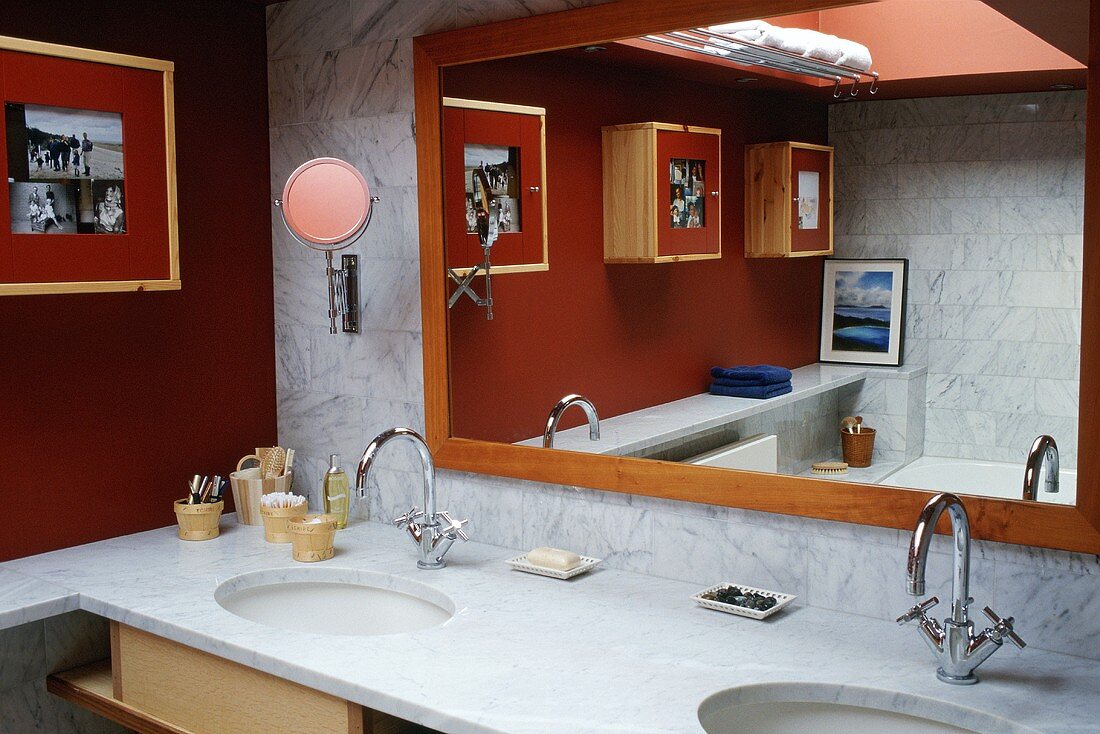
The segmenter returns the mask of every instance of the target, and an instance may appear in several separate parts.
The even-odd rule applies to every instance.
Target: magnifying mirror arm
[[[498,236],[498,229],[494,211],[497,205],[496,197],[492,193],[486,174],[483,170],[477,169],[474,173],[481,185],[483,196],[475,215],[477,232],[483,251],[483,261],[473,266],[464,277],[460,275],[452,268],[447,268],[447,276],[459,286],[448,300],[448,309],[453,308],[465,293],[477,306],[486,308],[486,320],[493,320],[492,280],[490,251]],[[485,278],[485,298],[479,297],[472,286],[474,278],[481,273]]]
[[[343,332],[359,333],[358,264],[358,255],[343,255],[341,268],[335,268],[333,261],[333,252],[344,249],[354,243],[368,228],[373,216],[373,204],[380,201],[380,197],[371,195],[369,199],[370,203],[364,223],[354,236],[336,245],[330,246],[320,246],[301,237],[292,229],[285,215],[282,199],[274,199],[273,204],[278,209],[285,228],[292,238],[306,248],[324,252],[326,259],[326,274],[328,290],[330,334],[338,334],[337,317],[343,318]]]

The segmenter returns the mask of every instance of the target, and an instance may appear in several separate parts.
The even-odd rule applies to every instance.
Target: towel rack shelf
[[[834,81],[833,97],[843,97],[842,85],[849,81],[851,85],[847,93],[851,98],[857,96],[860,83],[869,82],[868,93],[875,94],[878,90],[878,73],[804,56],[787,51],[714,33],[705,29],[694,29],[647,35],[643,39],[654,43],[711,57],[724,59],[738,64],[757,66],[793,74]]]

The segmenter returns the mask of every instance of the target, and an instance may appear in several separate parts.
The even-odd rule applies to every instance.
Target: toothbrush
[[[189,485],[189,489],[188,504],[198,504],[200,500],[200,494],[201,484],[199,475],[194,475]]]
[[[220,475],[215,475],[212,481],[208,484],[207,484],[202,493],[201,500],[204,503],[208,503],[217,501],[211,498],[217,487],[219,487],[222,480],[221,479]]]

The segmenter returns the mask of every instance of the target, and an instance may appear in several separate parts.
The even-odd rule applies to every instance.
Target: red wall
[[[186,481],[193,473],[228,475],[239,456],[276,439],[276,425],[264,8],[247,3],[204,0],[165,2],[97,0],[55,22],[44,20],[39,3],[13,3],[0,16],[0,34],[166,59],[174,61],[182,292],[14,297],[0,297],[0,501],[17,515],[0,534],[0,560],[175,523],[170,501],[183,495]]]
[[[706,391],[709,366],[765,362],[793,367],[817,361],[821,283],[821,258],[784,261],[746,259],[743,255],[743,151],[745,144],[790,139],[824,144],[828,133],[825,105],[765,92],[739,92],[550,55],[450,68],[444,72],[445,95],[546,107],[547,113],[547,195],[550,268],[548,272],[504,275],[493,279],[494,318],[491,322],[466,298],[450,312],[452,417],[455,436],[512,442],[540,435],[549,409],[565,394],[578,391],[593,400],[603,418]],[[722,128],[723,257],[719,260],[654,265],[607,265],[603,264],[601,126],[648,121],[684,123]],[[580,423],[580,411],[561,422],[563,427]]]

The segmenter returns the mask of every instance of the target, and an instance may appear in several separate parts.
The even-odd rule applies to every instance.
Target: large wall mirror
[[[978,537],[1093,552],[1100,550],[1100,491],[1090,477],[1097,434],[1088,389],[1094,379],[1089,323],[1100,299],[1086,283],[1096,196],[1086,197],[1088,48],[1088,3],[1072,3],[1081,17],[1053,26],[1028,3],[989,0],[773,3],[694,2],[686,15],[652,2],[632,3],[630,14],[608,5],[416,39],[416,70],[428,430],[440,464],[457,469],[862,523],[907,528],[932,490],[966,494]],[[1042,456],[1033,492],[1024,489],[1028,455]]]

